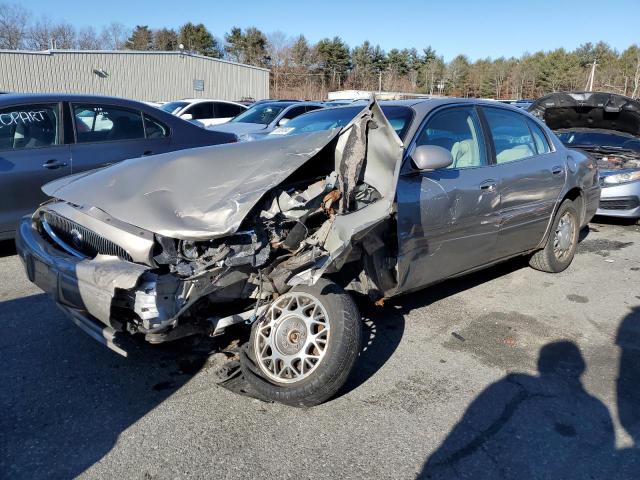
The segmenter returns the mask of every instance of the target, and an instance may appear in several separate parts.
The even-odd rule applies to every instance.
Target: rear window
[[[168,137],[170,134],[170,130],[168,126],[162,122],[156,119],[145,113],[144,118],[145,134],[146,138],[151,139]]]
[[[144,126],[142,116],[142,112],[108,105],[73,105],[73,114],[76,131],[76,142],[81,143],[141,139],[145,138]]]
[[[536,147],[530,130],[527,124],[527,119],[524,115],[504,109],[482,107],[485,114],[496,151],[496,163],[500,164],[523,159],[536,155]]]

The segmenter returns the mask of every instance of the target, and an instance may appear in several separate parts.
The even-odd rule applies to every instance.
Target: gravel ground
[[[56,309],[51,300],[27,281],[11,244],[0,245],[0,360],[0,478],[175,478],[180,477],[292,479],[361,478],[640,478],[640,227],[615,223],[594,223],[584,235],[572,267],[558,275],[535,272],[520,259],[389,302],[382,309],[361,304],[368,341],[361,354],[356,372],[337,398],[314,409],[296,409],[243,397],[213,385],[212,374],[201,361],[186,360],[175,347],[143,347],[124,359],[87,337]]]

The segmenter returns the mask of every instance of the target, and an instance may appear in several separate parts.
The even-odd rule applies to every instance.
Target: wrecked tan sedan
[[[43,187],[53,199],[20,223],[17,245],[29,279],[50,293],[79,327],[114,350],[126,355],[123,338],[136,336],[154,344],[194,335],[213,336],[250,328],[240,349],[230,358],[260,398],[301,406],[315,405],[331,397],[345,382],[361,348],[361,320],[356,305],[346,290],[355,290],[375,300],[413,290],[518,255],[529,254],[533,267],[550,272],[565,270],[574,256],[579,230],[596,211],[599,194],[596,165],[584,155],[567,150],[545,126],[521,110],[486,102],[454,99],[399,102],[410,114],[401,140],[373,100],[346,127],[255,142],[209,147],[134,159],[104,169],[58,180]]]

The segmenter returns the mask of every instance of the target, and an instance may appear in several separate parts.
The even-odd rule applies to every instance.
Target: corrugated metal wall
[[[193,55],[182,54],[178,52],[76,51],[30,52],[2,50],[0,54],[0,91],[23,92],[51,92],[111,95],[146,101],[166,101],[183,98],[212,98],[228,100],[238,100],[243,97],[269,98],[269,70]],[[194,91],[194,80],[204,80],[204,91]],[[108,73],[107,78],[101,78],[93,69],[100,69]]]

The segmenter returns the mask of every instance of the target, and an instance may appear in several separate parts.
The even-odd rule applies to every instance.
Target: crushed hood
[[[323,148],[340,132],[335,130],[281,138],[265,142],[238,143],[199,148],[128,160],[103,169],[64,178],[46,184],[42,189],[47,195],[78,205],[97,207],[113,217],[140,228],[173,238],[188,239],[216,238],[235,232],[246,215],[267,191],[276,186]]]
[[[640,137],[640,102],[618,94],[599,92],[557,92],[537,99],[529,108],[530,112],[541,119],[553,130],[580,128],[589,128],[609,130],[628,133]]]
[[[360,211],[337,217],[329,243],[347,245],[352,234],[387,217],[391,210],[404,146],[376,102],[372,102],[344,128],[278,138],[262,141],[219,145],[131,159],[100,170],[68,177],[46,184],[42,190],[49,196],[78,205],[96,207],[118,220],[167,237],[192,240],[218,238],[234,233],[251,210],[267,192],[281,183],[338,137],[335,146],[335,170],[340,172],[345,163],[349,163],[358,147],[351,144],[358,123],[364,116],[375,119],[375,127],[368,130],[366,143],[366,165],[362,178],[382,195],[381,200]]]

